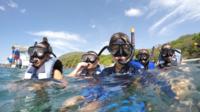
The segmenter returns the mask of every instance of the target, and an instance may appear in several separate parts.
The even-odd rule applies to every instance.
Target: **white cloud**
[[[140,9],[130,8],[131,9],[125,10],[125,15],[130,17],[134,17],[133,16],[137,17],[142,15],[142,11]]]
[[[164,16],[163,16],[149,28],[149,32],[153,34],[153,33],[158,32],[163,33],[169,31],[169,28],[173,28],[175,26],[184,22],[190,21],[190,20],[194,21],[199,21],[200,19],[200,1],[198,0],[169,0],[169,3],[168,1],[160,0],[152,0],[152,1],[150,4],[150,8],[152,11],[157,10],[161,10],[167,12]]]
[[[20,12],[22,13],[26,13],[26,9],[21,9]]]
[[[63,51],[71,50],[76,51],[80,51],[80,49],[74,45],[69,43],[65,41],[59,40],[50,40],[50,45],[51,43],[52,47],[57,48]]]
[[[8,6],[12,8],[18,8],[18,4],[15,2],[11,0],[8,2]]]
[[[0,6],[0,11],[5,11],[5,7],[4,6]]]
[[[174,7],[180,4],[180,2],[184,1],[182,0],[151,0],[149,6],[150,4],[150,8],[167,8]]]
[[[72,51],[81,51],[80,46],[84,46],[84,45],[87,41],[79,36],[78,34],[69,33],[65,32],[61,32],[47,31],[39,31],[41,32],[36,32],[28,33],[35,36],[44,37],[42,36],[47,36],[48,39],[54,50],[55,51],[56,51],[55,53],[60,55],[67,52]],[[34,40],[39,40],[37,39],[36,39]]]
[[[57,39],[62,39],[68,41],[75,41],[83,43],[86,43],[86,40],[82,38],[77,34],[74,34],[65,32],[61,32],[47,31],[42,31],[38,32],[35,32],[29,33],[33,35],[42,37],[43,36],[47,36],[48,38]]]

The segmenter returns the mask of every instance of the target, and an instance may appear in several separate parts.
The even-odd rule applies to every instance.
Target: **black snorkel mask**
[[[161,52],[161,56],[164,58],[171,57],[174,55],[175,51],[174,49],[168,48],[163,48]]]
[[[120,64],[124,65],[131,61],[133,57],[134,53],[134,46],[133,48],[132,44],[127,43],[126,41],[121,38],[119,39],[115,42],[114,43],[109,45],[110,46],[104,46],[98,54],[98,56],[100,56],[102,52],[106,49],[114,56],[119,56],[119,57],[121,56],[128,57],[126,61],[124,62],[119,61]]]
[[[139,53],[137,56],[138,59],[141,63],[146,64],[148,63],[150,55],[146,53]]]
[[[95,63],[98,57],[99,56],[94,55],[96,54],[85,53],[87,54],[83,54],[81,58],[81,61],[84,62],[89,63],[93,63],[91,64]]]
[[[46,56],[44,55],[48,53],[51,54],[55,57],[57,56],[52,52],[52,50],[51,46],[50,46],[46,48],[38,46],[37,42],[35,42],[34,46],[29,47],[28,50],[28,54],[30,57],[30,61],[29,59],[30,63],[35,63],[36,59],[35,61],[34,58],[42,59]]]

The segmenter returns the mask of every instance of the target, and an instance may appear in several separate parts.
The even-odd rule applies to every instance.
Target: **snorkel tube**
[[[135,31],[133,27],[132,27],[130,31],[131,31],[131,44],[130,42],[131,48],[131,53],[127,60],[124,62],[118,62],[123,65],[124,65],[130,62],[133,58],[135,50]]]
[[[135,45],[135,39],[134,32],[134,28],[131,28],[131,44],[130,42],[131,50],[130,55],[129,55],[127,60],[124,62],[118,62],[123,65],[124,65],[128,63],[132,60],[134,53],[135,49],[134,51]],[[110,49],[109,51],[110,48],[108,44],[107,46],[104,46],[100,51],[98,54],[99,57],[106,48],[110,53]]]
[[[52,48],[49,43],[47,37],[43,37],[43,42],[46,42],[48,44],[47,48],[48,46],[48,50],[50,54],[51,54],[56,58],[57,57],[53,52]]]

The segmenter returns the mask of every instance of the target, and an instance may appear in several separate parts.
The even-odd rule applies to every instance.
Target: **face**
[[[148,58],[150,57],[146,54],[139,54],[138,59],[139,57],[139,61],[143,64],[149,63],[148,62]]]
[[[120,61],[122,63],[126,61],[127,61],[128,57],[122,56],[113,56],[113,60],[118,64],[120,64]]]
[[[38,45],[33,47],[29,47],[28,52],[28,53],[30,57],[30,62],[34,65],[32,66],[39,67],[46,61],[46,59],[50,56],[48,55],[50,54],[45,51],[46,50],[46,46],[45,46],[42,44],[38,44]]]
[[[174,54],[174,52],[171,48],[171,46],[167,45],[163,47],[162,54],[161,54],[164,60],[169,63],[171,62],[173,54]]]
[[[84,62],[88,63],[89,64],[87,68],[88,69],[92,69],[96,68],[99,63],[99,61],[97,55],[93,53],[85,53],[87,54],[83,54],[81,58],[81,61]]]
[[[35,57],[33,57],[33,62],[34,60],[33,65],[33,66],[38,67],[40,67],[46,60],[46,58],[42,58],[42,59]]]
[[[88,65],[87,69],[92,69],[96,68],[99,62],[97,59],[94,63],[88,62],[89,65]]]

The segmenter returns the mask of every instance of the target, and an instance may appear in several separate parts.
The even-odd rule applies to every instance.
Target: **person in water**
[[[177,49],[173,49],[170,44],[166,43],[167,44],[162,45],[158,61],[158,64],[159,68],[169,67],[172,66],[176,66],[181,63],[182,58],[181,53],[181,51]]]
[[[96,78],[101,72],[102,68],[100,67],[98,54],[96,52],[92,51],[89,51],[85,53],[81,56],[81,62],[77,64],[76,68],[68,75],[66,76],[73,77],[80,77],[84,78],[95,79],[94,81],[95,83],[96,81],[95,77]],[[60,111],[64,112],[67,111],[68,107],[71,107],[81,102],[85,102],[83,101],[86,100],[88,101],[88,99],[92,100],[91,95],[92,94],[94,94],[90,92],[92,91],[96,91],[99,89],[92,86],[93,85],[93,81],[90,80],[87,82],[90,83],[90,86],[83,88],[82,94],[77,96],[72,97],[68,99],[64,102],[62,107],[61,107]],[[86,98],[89,97],[90,97],[90,98]],[[92,85],[91,84],[92,82]]]
[[[61,61],[56,58],[55,54],[54,54],[50,45],[46,37],[44,37],[42,42],[38,43],[36,41],[35,45],[28,48],[28,53],[30,57],[30,64],[28,68],[25,73],[24,79],[32,79],[36,80],[45,79],[54,79],[57,81],[58,81],[62,82],[63,86],[66,86],[66,83],[64,79],[64,76],[62,75],[63,71],[63,66]],[[54,55],[54,57],[50,56],[53,55]]]
[[[137,53],[136,58],[139,59],[135,61],[137,61],[143,65],[145,70],[151,70],[155,69],[155,63],[151,61],[150,60],[150,54],[148,50],[146,49],[141,49],[138,51],[138,55]]]
[[[81,62],[79,63],[78,64],[76,67],[68,76],[73,77],[80,77],[78,76],[87,77],[93,77],[100,74],[101,72],[101,70],[99,62],[99,58],[96,52],[92,51],[87,51],[89,52],[84,53],[81,58]]]
[[[134,49],[129,39],[128,35],[125,34],[121,32],[120,32],[113,34],[111,37],[108,48],[109,52],[110,52],[115,63],[114,66],[109,67],[104,69],[101,74],[102,76],[104,75],[117,74],[115,73],[124,74],[138,74],[144,69],[142,65],[139,63],[133,60],[132,61],[133,53]]]

